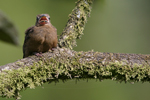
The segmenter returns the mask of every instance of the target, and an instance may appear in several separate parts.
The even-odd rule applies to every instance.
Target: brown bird
[[[46,52],[50,50],[52,50],[52,49],[57,47],[58,40],[57,39],[57,30],[50,22],[50,16],[47,14],[40,14],[36,16],[38,17],[37,18],[35,26],[33,26],[27,29],[25,33],[25,38],[23,48],[23,58],[30,56],[28,55],[32,55],[34,54],[38,56],[42,55],[41,54],[41,53]]]

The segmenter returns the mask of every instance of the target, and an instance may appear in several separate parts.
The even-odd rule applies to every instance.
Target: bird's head
[[[37,26],[50,25],[50,16],[47,14],[39,14],[38,16],[37,14],[36,24],[35,25]]]

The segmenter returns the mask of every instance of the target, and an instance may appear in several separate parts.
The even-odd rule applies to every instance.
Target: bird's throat
[[[39,22],[40,26],[42,26],[46,24],[48,24],[47,20],[43,20]]]

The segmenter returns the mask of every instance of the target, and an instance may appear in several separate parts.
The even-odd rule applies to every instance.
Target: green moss
[[[98,53],[96,52],[76,52],[74,57],[66,54],[65,51],[60,51],[60,55],[55,56],[55,58],[48,59],[44,60],[42,57],[40,62],[35,63],[31,66],[23,67],[16,70],[14,69],[8,71],[6,70],[1,73],[0,74],[0,96],[10,98],[15,98],[19,99],[21,97],[19,93],[22,90],[29,88],[33,89],[37,86],[41,86],[43,83],[47,82],[56,81],[59,79],[63,80],[75,78],[81,79],[84,78],[95,78],[101,80],[105,79],[109,79],[116,80],[120,82],[124,81],[125,82],[136,82],[140,81],[144,82],[146,81],[150,81],[149,77],[150,73],[150,69],[149,65],[139,65],[135,64],[131,65],[125,64],[124,62],[114,61],[107,61],[107,59],[104,63],[102,60],[97,61],[97,60],[91,58],[96,58]],[[90,56],[90,58],[89,58],[86,56]]]
[[[83,34],[83,32],[86,22],[87,24],[87,19],[90,15],[91,9],[92,7],[91,6],[94,0],[78,0],[78,2],[76,2],[76,7],[74,8],[69,16],[69,19],[65,29],[64,30],[59,40],[59,46],[62,47],[66,47],[71,49],[78,44],[76,44],[76,39],[80,39]]]

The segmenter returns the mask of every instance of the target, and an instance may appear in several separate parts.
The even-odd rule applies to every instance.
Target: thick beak
[[[48,23],[49,21],[49,19],[44,15],[43,14],[39,20],[39,24],[42,25],[44,25]]]
[[[40,21],[43,20],[48,20],[48,18],[44,15],[42,15],[40,19]]]

